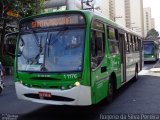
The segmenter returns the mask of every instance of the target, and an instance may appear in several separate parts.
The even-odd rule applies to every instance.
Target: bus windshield
[[[153,54],[154,52],[154,44],[152,43],[145,43],[144,46],[144,54]]]
[[[81,71],[82,69],[83,57],[83,53],[85,34],[85,29],[83,28],[74,27],[74,29],[72,28],[66,28],[68,29],[61,28],[51,31],[46,31],[40,30],[42,31],[36,31],[30,30],[29,32],[25,32],[20,35],[19,38],[18,50],[17,57],[18,55],[17,61],[18,65],[17,66],[19,71],[23,71],[50,72],[60,72],[77,71]]]

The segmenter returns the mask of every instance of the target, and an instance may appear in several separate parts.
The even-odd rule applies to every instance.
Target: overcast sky
[[[155,18],[155,23],[156,31],[157,29],[160,33],[160,0],[143,0],[144,4],[144,7],[151,7],[152,15],[153,18]]]

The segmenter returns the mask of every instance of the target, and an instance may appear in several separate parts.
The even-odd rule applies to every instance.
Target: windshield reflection
[[[84,38],[85,30],[83,29],[66,29],[58,31],[42,32],[33,32],[24,34],[20,36],[18,54],[17,63],[18,61],[18,70],[21,71],[35,71],[40,72],[38,71],[55,72],[78,71],[82,70],[83,53],[84,43]]]
[[[144,44],[144,54],[153,54],[154,52],[154,44]]]

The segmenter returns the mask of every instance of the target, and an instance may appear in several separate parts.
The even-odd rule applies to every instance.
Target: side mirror
[[[9,55],[14,56],[15,56],[16,43],[18,34],[17,32],[15,33],[10,33],[5,35],[5,49]]]

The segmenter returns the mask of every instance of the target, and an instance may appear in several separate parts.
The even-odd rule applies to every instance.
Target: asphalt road
[[[154,64],[154,63],[150,64],[146,64],[144,68],[145,70],[141,72],[139,76],[139,80],[136,82],[130,82],[118,91],[118,92],[115,99],[111,103],[107,103],[106,100],[105,100],[100,103],[96,105],[85,107],[81,107],[61,106],[57,106],[41,104],[34,103],[17,99],[16,95],[12,76],[9,76],[5,77],[5,81],[6,87],[3,92],[0,96],[0,119],[4,120],[7,118],[14,120],[48,120],[46,119],[55,120],[60,120],[64,119],[73,120],[79,119],[84,120],[82,119],[93,120],[99,120],[104,118],[105,117],[101,115],[112,114],[116,115],[124,114],[124,115],[128,114],[132,115],[133,114],[156,114],[160,113],[160,78],[157,73],[149,73],[149,69],[151,69]]]

